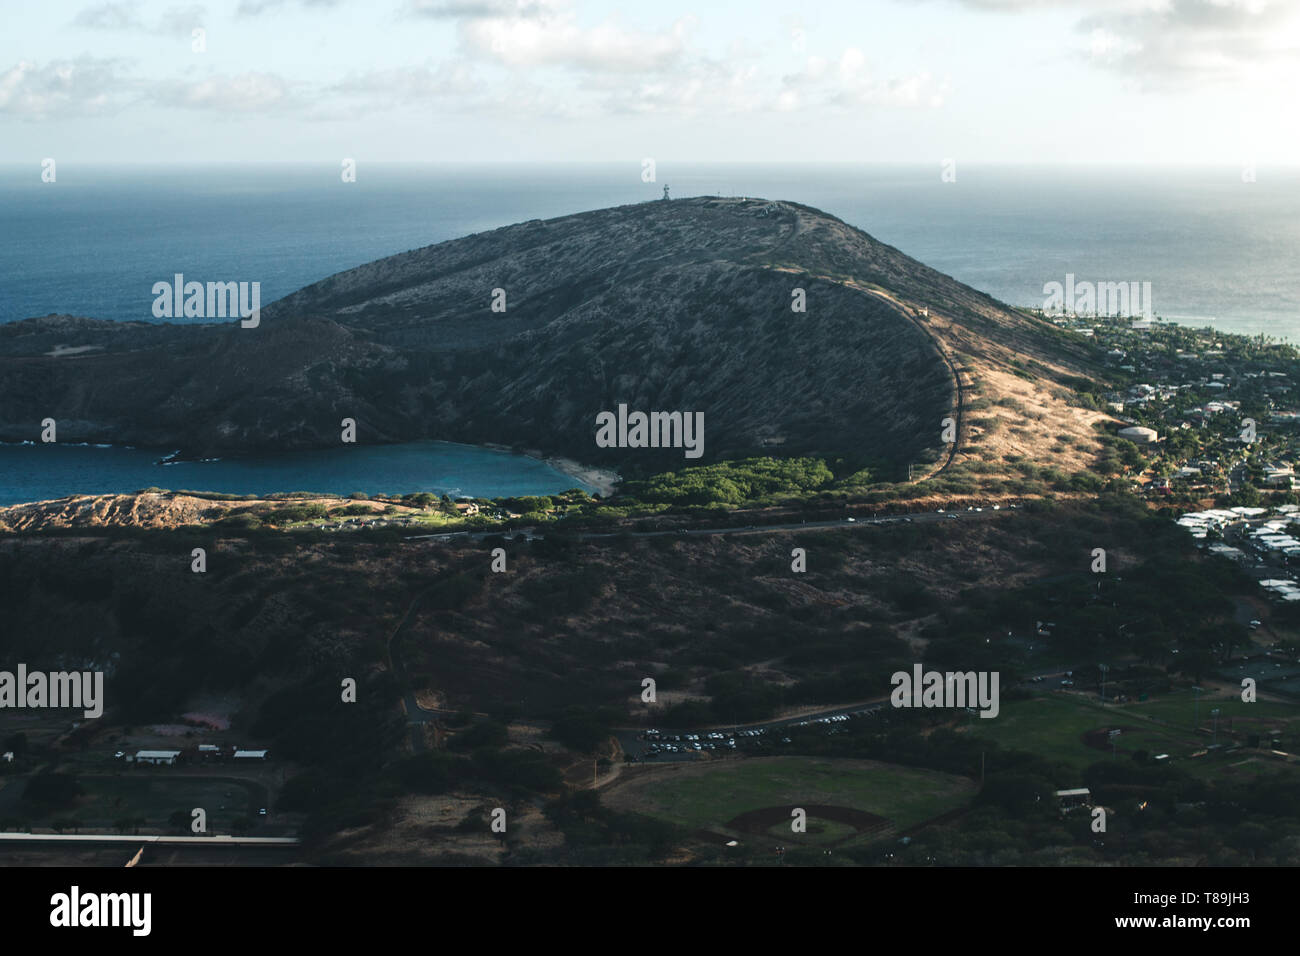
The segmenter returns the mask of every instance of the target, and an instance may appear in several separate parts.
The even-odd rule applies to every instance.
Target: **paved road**
[[[402,706],[407,718],[411,742],[414,752],[419,753],[425,749],[423,724],[451,712],[423,708],[418,702],[413,692],[404,661],[400,654],[400,636],[412,619],[418,606],[432,589],[427,589],[415,595],[398,625],[389,638],[387,647],[390,666],[402,689]]]
[[[900,523],[931,523],[936,521],[986,519],[1004,513],[1011,513],[1019,507],[1016,503],[1007,506],[973,508],[935,512],[919,512],[902,515],[868,516],[817,521],[805,521],[769,524],[705,528],[682,528],[648,531],[578,532],[573,536],[583,540],[611,539],[626,535],[634,537],[695,536],[758,534],[776,531],[838,530],[867,526]],[[529,540],[545,538],[533,527],[508,531],[458,532],[409,536],[403,537],[405,541],[427,540],[444,541],[462,539],[475,541],[497,536],[512,537],[522,534]]]
[[[192,846],[297,847],[300,843],[299,838],[283,837],[243,837],[226,835],[194,836],[91,834],[56,834],[0,833],[0,843],[75,844],[106,844]]]
[[[869,715],[889,706],[889,694],[871,699],[819,709],[814,712],[750,723],[708,726],[684,731],[670,727],[664,731],[679,736],[683,733],[694,733],[701,737],[700,744],[706,743],[705,734],[711,731],[721,731],[737,741],[737,751],[732,750],[716,740],[712,741],[718,749],[706,753],[711,756],[722,756],[742,750],[742,740],[755,740],[739,736],[742,731],[764,729],[761,738],[779,746],[783,730],[796,725],[816,723],[826,718],[842,715],[857,715],[856,720],[872,719]],[[620,728],[614,732],[624,752],[638,757],[655,742],[642,739],[645,728]],[[1082,675],[1088,665],[1078,664],[1066,669],[1054,668],[1027,675],[1025,683],[1037,682],[1034,678],[1042,678],[1043,682],[1052,681],[1077,672]],[[650,762],[677,762],[707,759],[705,753],[691,750],[675,753],[662,753],[652,758]],[[848,720],[826,724],[827,729],[848,725]],[[1044,682],[1044,688],[1054,686]]]

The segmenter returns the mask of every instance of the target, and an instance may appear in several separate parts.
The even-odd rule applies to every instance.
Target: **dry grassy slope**
[[[22,533],[71,528],[130,527],[160,529],[172,529],[212,522],[232,512],[268,507],[277,508],[293,505],[320,504],[330,509],[358,504],[352,500],[330,496],[299,498],[217,500],[174,492],[133,494],[75,495],[51,501],[18,504],[0,507],[0,532]],[[420,509],[394,504],[399,514],[418,513]],[[378,512],[382,506],[376,504],[372,510]]]
[[[960,380],[964,410],[961,438],[953,461],[1002,459],[1015,456],[1073,471],[1086,466],[1099,451],[1095,423],[1110,420],[1106,414],[1068,405],[1068,391],[1059,381],[1098,371],[1084,343],[1048,324],[1005,305],[923,265],[825,213],[786,203],[796,220],[788,240],[780,247],[774,267],[787,272],[805,271],[896,303],[935,338]],[[813,263],[831,264],[831,273],[820,272]],[[1057,441],[1064,434],[1070,442]]]

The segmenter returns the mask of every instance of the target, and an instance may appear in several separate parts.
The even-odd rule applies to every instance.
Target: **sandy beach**
[[[479,446],[509,452],[519,453],[542,462],[576,479],[585,485],[592,487],[603,499],[611,496],[616,485],[622,477],[614,470],[584,465],[572,459],[555,456],[547,456],[539,449],[527,449],[517,452],[509,446],[496,443],[484,442]]]
[[[559,457],[548,457],[540,459],[546,464],[576,479],[585,485],[593,487],[602,498],[609,498],[613,493],[614,487],[621,479],[616,471],[584,465],[571,459]]]

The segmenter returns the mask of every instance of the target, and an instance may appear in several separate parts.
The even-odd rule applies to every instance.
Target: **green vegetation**
[[[975,791],[971,782],[959,776],[911,767],[856,760],[836,760],[808,757],[766,757],[727,762],[724,766],[692,768],[692,772],[657,779],[653,777],[620,791],[619,805],[675,822],[689,829],[725,830],[728,822],[744,812],[770,807],[805,803],[847,807],[884,817],[900,829],[919,823],[967,803]]]
[[[752,458],[703,466],[687,467],[678,472],[663,473],[643,480],[624,482],[620,490],[626,501],[685,506],[767,504],[822,489],[833,481],[834,476],[825,461],[803,458],[793,459]]]

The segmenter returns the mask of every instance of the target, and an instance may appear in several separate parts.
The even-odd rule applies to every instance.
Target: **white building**
[[[156,765],[173,765],[181,752],[176,750],[139,750],[134,756],[134,762]]]

